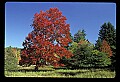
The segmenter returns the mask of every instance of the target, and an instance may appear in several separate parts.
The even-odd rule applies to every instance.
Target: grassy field
[[[112,72],[106,69],[102,70],[104,69],[88,69],[90,70],[86,69],[73,70],[67,69],[59,69],[45,68],[39,68],[39,69],[36,73],[34,70],[30,70],[34,67],[24,67],[26,68],[22,68],[20,69],[25,69],[21,71],[5,71],[5,77],[42,77],[57,78],[114,78],[115,76],[115,72]],[[26,69],[26,71],[24,70]]]

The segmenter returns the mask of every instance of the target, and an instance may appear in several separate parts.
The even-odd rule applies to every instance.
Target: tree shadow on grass
[[[48,69],[50,70],[42,69],[37,70],[33,69],[20,69],[16,70],[8,70],[11,72],[44,72],[51,71],[55,71],[51,69],[52,70]]]
[[[75,72],[71,71],[66,72],[68,71],[64,72],[64,71],[57,72],[57,73],[67,76],[74,76],[78,74],[82,74],[90,72],[96,72],[106,70],[110,70],[108,69],[96,68],[97,69],[93,68],[81,68],[83,69],[78,69],[76,70],[80,70]],[[77,69],[73,69],[71,70],[75,70]],[[82,70],[83,70],[83,71],[82,72]]]
[[[86,71],[82,72],[84,71],[72,72],[73,71],[69,72],[57,72],[57,73],[67,76],[74,76],[81,73],[83,74],[84,73],[91,72],[88,70]]]

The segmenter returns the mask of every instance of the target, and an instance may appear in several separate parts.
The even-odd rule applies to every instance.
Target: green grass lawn
[[[88,69],[90,70],[86,69],[73,70],[67,69],[56,69],[56,70],[52,68],[48,68],[47,67],[43,68],[39,68],[39,69],[36,73],[34,70],[26,71],[5,71],[5,77],[43,77],[58,78],[114,78],[115,76],[115,72],[112,72],[106,69]],[[30,69],[34,67],[26,67],[26,69]]]

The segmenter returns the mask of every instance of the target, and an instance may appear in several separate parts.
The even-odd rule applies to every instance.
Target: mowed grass
[[[5,71],[5,77],[39,77],[48,78],[46,77],[53,78],[114,78],[115,76],[115,72],[112,72],[106,69],[81,69],[77,70],[63,69],[59,69],[45,68],[39,68],[39,70],[35,72],[36,71],[30,70],[32,71]]]

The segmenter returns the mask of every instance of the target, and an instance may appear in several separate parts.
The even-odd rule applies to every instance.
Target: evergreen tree
[[[89,41],[85,40],[80,40],[79,44],[78,42],[78,47],[75,52],[74,54],[74,58],[78,60],[74,63],[78,63],[76,65],[76,67],[91,67],[92,64],[90,63],[91,61],[91,55],[92,55],[91,51],[93,50],[93,46]]]
[[[103,40],[105,39],[108,43],[110,46],[114,46],[112,45],[116,46],[116,32],[114,26],[109,22],[106,24],[105,22],[101,27],[101,28],[99,32],[99,37],[102,41]]]
[[[75,52],[75,51],[78,47],[78,43],[77,42],[73,42],[72,41],[71,46],[70,45],[68,49],[73,53]]]
[[[70,32],[70,37],[73,42],[74,38]]]
[[[109,22],[108,23],[104,23],[101,27],[101,29],[99,31],[99,36],[97,41],[96,42],[95,47],[98,51],[101,45],[99,44],[104,40],[106,40],[109,45],[110,45],[112,52],[111,61],[112,59],[112,64],[111,64],[113,68],[115,66],[116,58],[116,31],[113,25]]]
[[[77,43],[81,40],[85,40],[85,36],[86,36],[84,28],[81,32],[81,30],[77,30],[79,31],[75,34],[74,35],[74,42],[78,42]]]
[[[78,69],[82,67],[89,67],[93,64],[89,63],[91,62],[91,58],[92,52],[91,51],[93,50],[93,46],[89,41],[85,40],[80,40],[80,42],[79,43],[73,42],[71,46],[70,45],[69,50],[75,55],[68,59],[64,58],[63,58],[62,62],[63,60],[63,62],[66,66],[66,67],[74,69]]]
[[[69,45],[64,47],[68,50],[69,50],[69,48],[73,42],[73,37],[71,33],[70,32],[70,37],[72,41],[67,44]]]
[[[101,52],[97,50],[93,50],[92,52],[91,59],[93,61],[89,62],[91,63],[93,67],[98,67],[96,68],[101,67],[105,67],[111,64],[111,62],[110,58],[109,58],[107,53]]]
[[[100,50],[100,47],[102,43],[101,39],[98,37],[98,41],[97,39],[95,46],[95,49]]]

